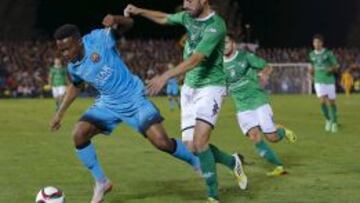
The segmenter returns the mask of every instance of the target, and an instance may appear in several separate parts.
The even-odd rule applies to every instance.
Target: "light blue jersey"
[[[86,82],[92,86],[99,92],[99,96],[96,100],[94,105],[85,113],[81,120],[90,122],[97,126],[106,133],[111,133],[118,123],[123,121],[138,131],[142,133],[152,124],[156,122],[161,122],[162,118],[157,109],[144,95],[144,86],[141,80],[136,76],[132,74],[122,60],[116,48],[116,41],[109,30],[103,29],[97,29],[86,35],[82,39],[85,51],[85,55],[81,61],[68,64],[68,70],[73,84],[76,85]]]
[[[179,89],[178,80],[176,78],[173,78],[169,79],[167,83],[166,92],[168,96],[177,96],[179,91]]]

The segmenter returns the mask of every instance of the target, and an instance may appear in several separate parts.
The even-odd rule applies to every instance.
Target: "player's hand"
[[[109,14],[105,16],[102,22],[102,24],[106,27],[111,27],[115,25],[116,24],[115,17],[114,15]]]
[[[50,127],[52,132],[59,130],[61,126],[61,120],[62,120],[61,118],[57,113],[50,122]]]
[[[150,96],[153,96],[159,93],[165,85],[167,81],[167,78],[162,75],[160,76],[156,76],[150,80],[147,84],[147,86],[148,92]]]
[[[124,16],[126,17],[130,17],[132,15],[138,15],[140,13],[140,9],[137,7],[131,4],[128,4],[126,8],[124,10]]]

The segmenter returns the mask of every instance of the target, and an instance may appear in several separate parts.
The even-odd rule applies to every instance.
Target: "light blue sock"
[[[90,170],[91,173],[96,181],[102,181],[107,178],[106,177],[97,159],[97,158],[94,146],[90,142],[80,147],[77,147],[76,152],[77,155],[80,160],[86,168]]]
[[[198,169],[200,170],[201,166],[200,165],[200,161],[198,157],[196,156],[191,152],[188,149],[181,140],[176,139],[175,141],[176,145],[176,149],[174,153],[171,155],[186,162],[192,166],[193,168]]]

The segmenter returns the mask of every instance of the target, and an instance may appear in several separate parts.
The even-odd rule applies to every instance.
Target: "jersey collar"
[[[215,15],[216,12],[214,11],[209,14],[209,15],[202,18],[197,18],[194,20],[199,21],[206,21]]]
[[[315,54],[322,54],[325,50],[325,48],[323,48],[323,49],[319,51],[315,50],[314,49]]]
[[[224,62],[229,62],[233,60],[238,56],[239,52],[240,51],[236,51],[234,55],[231,57],[230,58],[224,57]]]

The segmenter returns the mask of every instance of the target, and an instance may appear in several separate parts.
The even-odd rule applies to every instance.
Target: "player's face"
[[[81,55],[81,41],[73,37],[69,37],[62,40],[58,40],[56,41],[58,49],[61,53],[65,60],[73,62],[77,61],[79,56]]]
[[[321,50],[323,47],[323,42],[319,39],[314,39],[313,42],[314,49],[319,50]]]
[[[59,67],[60,65],[61,67],[61,60],[58,58],[57,57],[54,61],[55,66]]]
[[[225,39],[225,49],[224,54],[228,56],[229,55],[232,53],[233,53],[235,44],[231,38],[227,36]]]
[[[183,6],[186,12],[187,12],[193,17],[197,17],[202,13],[204,8],[205,0],[184,0],[183,2]]]

